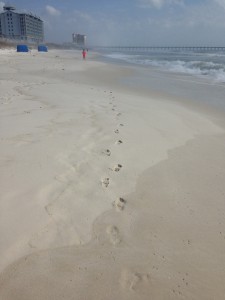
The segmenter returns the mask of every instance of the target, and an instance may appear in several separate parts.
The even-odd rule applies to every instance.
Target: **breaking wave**
[[[218,82],[225,82],[225,55],[216,53],[214,54],[210,53],[198,54],[194,53],[192,54],[182,53],[151,53],[148,54],[144,53],[131,54],[123,53],[111,53],[106,55],[106,57],[118,61],[123,61],[129,63],[141,65],[149,66],[157,68],[161,70],[192,75],[197,76],[202,76],[207,77]]]

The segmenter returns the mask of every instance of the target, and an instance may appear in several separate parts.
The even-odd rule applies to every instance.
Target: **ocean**
[[[103,52],[104,57],[112,62],[123,62],[135,65],[141,65],[147,67],[153,67],[161,71],[167,71],[175,73],[187,74],[192,75],[197,77],[206,78],[212,81],[225,83],[225,51],[213,50],[206,51],[207,49],[203,51],[197,50],[193,48],[193,50],[177,49],[179,50],[167,49],[159,49],[155,50],[144,48],[145,49],[138,48],[131,50],[120,48],[122,49],[116,50],[108,50]]]
[[[225,107],[225,51],[204,49],[204,51],[200,51],[195,49],[148,49],[138,48],[132,49],[121,48],[103,49],[97,50],[101,54],[100,59],[109,63],[129,66],[136,71],[131,75],[120,79],[131,91],[140,90],[146,94],[154,93],[162,96],[164,95],[176,101],[188,103],[196,105],[202,109],[209,109],[217,114],[222,114],[222,119],[224,119]]]

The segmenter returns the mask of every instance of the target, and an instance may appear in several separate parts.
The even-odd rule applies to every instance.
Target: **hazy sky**
[[[225,46],[225,0],[110,0],[13,0],[9,0],[11,4],[16,6],[19,11],[24,11],[31,12],[38,15],[44,20],[45,38],[47,41],[60,42],[71,42],[73,32],[86,34],[88,43],[94,45],[151,45],[216,45],[220,45]],[[0,1],[0,11],[2,8],[4,1]]]

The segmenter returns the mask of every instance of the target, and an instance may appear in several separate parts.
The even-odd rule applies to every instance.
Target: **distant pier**
[[[217,47],[213,46],[204,46],[194,47],[188,46],[180,47],[182,46],[177,47],[165,46],[151,46],[147,47],[123,46],[96,46],[95,49],[109,50],[118,51],[141,51],[145,52],[152,51],[183,51],[202,52],[225,52],[225,46],[221,46]]]

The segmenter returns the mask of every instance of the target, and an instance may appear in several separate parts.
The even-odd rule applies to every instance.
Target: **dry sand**
[[[119,83],[120,77],[133,75],[130,69],[94,61],[90,52],[86,61],[81,61],[81,53],[69,51],[53,51],[46,53],[17,54],[13,51],[0,51],[0,140],[0,273],[0,300],[73,299],[79,300],[94,299],[98,300],[131,299],[225,299],[225,155],[224,128],[214,123],[209,116],[150,93],[148,95],[133,93]]]

